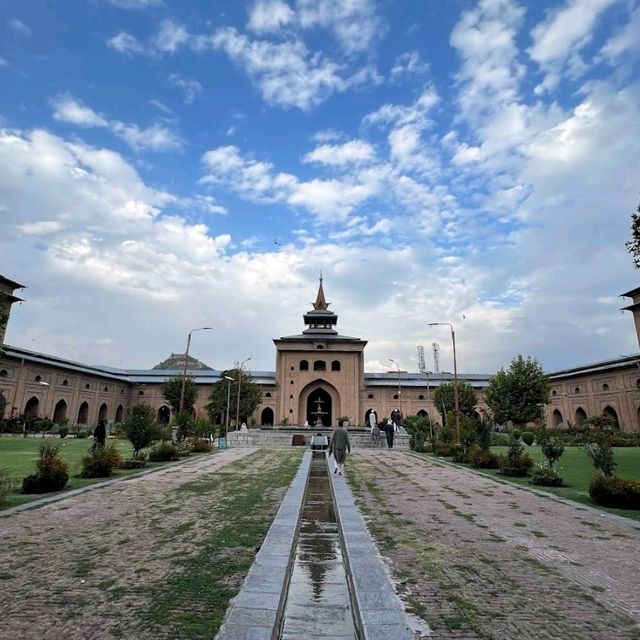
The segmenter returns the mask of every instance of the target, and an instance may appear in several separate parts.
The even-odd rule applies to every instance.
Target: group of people
[[[372,444],[375,447],[379,446],[381,430],[385,432],[388,449],[393,449],[394,435],[399,431],[398,424],[403,416],[397,408],[393,410],[390,417],[380,423],[378,421],[377,414],[373,408],[367,412],[370,429]],[[347,452],[350,452],[350,443],[347,429],[342,426],[338,426],[332,433],[329,449],[329,456],[333,455],[335,465],[333,474],[344,475],[344,466]]]

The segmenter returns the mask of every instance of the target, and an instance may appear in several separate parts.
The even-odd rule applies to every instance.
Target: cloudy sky
[[[252,355],[252,368],[274,369],[273,338],[299,332],[321,272],[342,333],[367,338],[366,367],[373,371],[387,370],[393,357],[404,369],[416,370],[416,345],[441,343],[441,369],[451,370],[450,338],[445,327],[427,328],[428,321],[454,322],[461,370],[490,373],[519,353],[537,355],[547,371],[638,351],[632,320],[616,295],[640,284],[623,244],[629,237],[629,217],[640,201],[640,1],[636,0],[287,0],[243,2],[187,0],[4,0],[0,6],[0,273],[27,285],[23,305],[14,307],[7,343],[86,362],[145,368],[184,348],[187,330],[208,324],[216,330],[195,335],[191,353],[217,369]]]

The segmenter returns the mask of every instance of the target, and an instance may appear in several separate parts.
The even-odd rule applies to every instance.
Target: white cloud
[[[51,101],[54,119],[85,127],[100,127],[109,128],[115,135],[123,140],[135,151],[143,151],[147,150],[159,152],[181,150],[184,144],[181,138],[165,125],[157,123],[145,128],[141,128],[134,124],[126,123],[115,120],[108,120],[67,93],[54,97]]]
[[[280,0],[256,0],[250,8],[248,27],[251,31],[261,34],[277,31],[292,22],[294,17],[294,13],[288,4]]]
[[[197,96],[202,92],[203,88],[200,82],[196,81],[196,80],[184,78],[177,74],[173,74],[168,78],[174,87],[175,86],[183,90],[184,94],[184,100],[185,104],[192,104]]]
[[[160,52],[167,53],[174,53],[182,46],[189,42],[190,36],[185,27],[169,19],[165,19],[160,25],[154,39],[154,45]]]
[[[346,143],[338,145],[325,144],[318,147],[304,156],[304,162],[314,162],[327,165],[342,166],[355,163],[367,162],[373,159],[375,152],[372,146],[368,143],[361,140],[353,140]]]
[[[30,29],[27,25],[17,18],[7,20],[7,24],[16,35],[22,37],[30,37],[32,34]]]
[[[568,64],[573,75],[580,75],[587,67],[580,57],[580,51],[590,42],[593,29],[600,15],[618,0],[568,0],[564,8],[549,11],[543,22],[535,26],[531,33],[533,44],[528,50],[530,57],[539,64],[545,75],[544,81],[536,87],[536,93],[541,94],[547,91],[552,91],[558,86],[565,64]]]
[[[396,58],[394,65],[391,70],[390,74],[393,79],[397,79],[401,76],[406,75],[427,73],[429,69],[429,64],[421,60],[420,55],[418,51],[414,51],[410,52],[407,52]]]
[[[600,52],[602,56],[611,62],[615,62],[626,53],[632,53],[640,51],[640,4],[631,11],[627,24],[622,27],[610,38],[607,41]]]
[[[121,8],[128,9],[145,9],[153,7],[160,6],[163,4],[163,0],[110,0],[111,4]]]
[[[140,43],[135,36],[125,32],[120,32],[107,41],[108,46],[121,53],[128,55],[145,53],[145,49]]]
[[[84,127],[108,127],[108,121],[91,109],[67,93],[63,93],[55,97],[51,100],[51,104],[54,109],[53,115],[54,119]]]

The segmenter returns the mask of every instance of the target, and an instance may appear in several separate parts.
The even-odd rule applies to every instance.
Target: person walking
[[[387,445],[389,449],[393,449],[393,444],[396,427],[392,420],[388,418],[384,426],[385,434],[386,432]]]
[[[333,432],[331,437],[331,441],[329,449],[329,455],[333,454],[335,463],[334,474],[344,475],[344,466],[347,450],[350,454],[350,442],[348,433],[345,427],[341,426],[337,426]]]

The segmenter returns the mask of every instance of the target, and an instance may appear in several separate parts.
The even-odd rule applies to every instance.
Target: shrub
[[[564,452],[564,444],[561,437],[557,436],[552,438],[544,427],[540,427],[537,438],[542,452],[546,459],[548,468],[555,469],[555,463],[560,459]]]
[[[211,445],[209,440],[205,440],[200,438],[194,438],[189,441],[191,448],[192,453],[211,453]]]
[[[519,440],[521,437],[521,431],[518,429],[513,429],[510,434],[515,440]]]
[[[491,446],[509,446],[509,437],[506,433],[502,433],[492,432],[491,435]]]
[[[113,444],[107,447],[102,447],[91,450],[89,454],[82,459],[82,467],[81,477],[86,478],[97,478],[110,477],[114,469],[119,467],[122,463],[122,457]]]
[[[178,450],[176,446],[167,442],[161,442],[150,449],[149,454],[149,460],[155,462],[159,462],[174,461],[179,459]]]
[[[426,450],[425,441],[425,434],[421,432],[412,433],[409,441],[410,449],[416,452],[421,453]]]
[[[36,494],[61,490],[67,483],[69,475],[69,464],[61,458],[59,448],[48,443],[44,443],[40,448],[39,459],[36,464],[37,472],[24,478],[22,486],[23,493]]]
[[[61,426],[59,429],[59,436],[62,440],[63,439],[67,436],[69,432],[69,428],[65,426]]]
[[[137,469],[145,467],[147,462],[146,459],[141,459],[133,458],[131,459],[123,460],[118,467],[121,469]]]
[[[599,432],[591,434],[591,441],[584,446],[587,454],[591,459],[594,466],[598,473],[606,478],[613,476],[614,469],[616,465],[613,458],[613,451],[606,434]]]
[[[507,455],[500,458],[500,469],[502,474],[506,476],[517,477],[522,477],[527,475],[533,465],[533,461],[528,455],[524,453],[524,448],[521,442],[512,434]]]
[[[9,496],[13,489],[14,485],[14,479],[7,470],[0,468],[0,504],[6,502]]]
[[[531,483],[535,485],[544,486],[553,486],[558,487],[563,486],[563,479],[554,468],[542,465],[536,465],[533,467]]]
[[[524,443],[528,446],[534,445],[533,444],[535,440],[535,434],[530,431],[526,431],[522,433],[521,438]]]
[[[439,444],[435,447],[434,451],[437,456],[445,457],[449,457],[454,455],[456,448],[454,444]]]
[[[155,412],[151,406],[144,404],[140,404],[133,407],[123,426],[128,439],[131,443],[134,449],[134,458],[140,450],[149,446],[153,441],[156,434],[155,419]]]
[[[595,503],[605,507],[625,509],[640,509],[640,482],[630,480],[626,480],[615,476],[606,477],[602,475],[597,475],[592,478],[589,487],[589,493],[592,499]]]
[[[479,448],[484,451],[488,451],[492,443],[493,429],[493,422],[492,417],[480,409],[480,418],[477,422],[476,429],[477,427],[478,440],[477,440]]]
[[[468,458],[471,465],[476,468],[498,469],[499,465],[499,457],[495,454],[489,451],[484,450],[480,448],[472,448],[468,454]]]
[[[89,434],[89,430],[78,429],[75,433],[75,437],[79,439],[84,439],[88,438]]]
[[[468,453],[463,447],[459,446],[454,446],[451,454],[454,462],[459,463],[465,463],[469,462]]]

